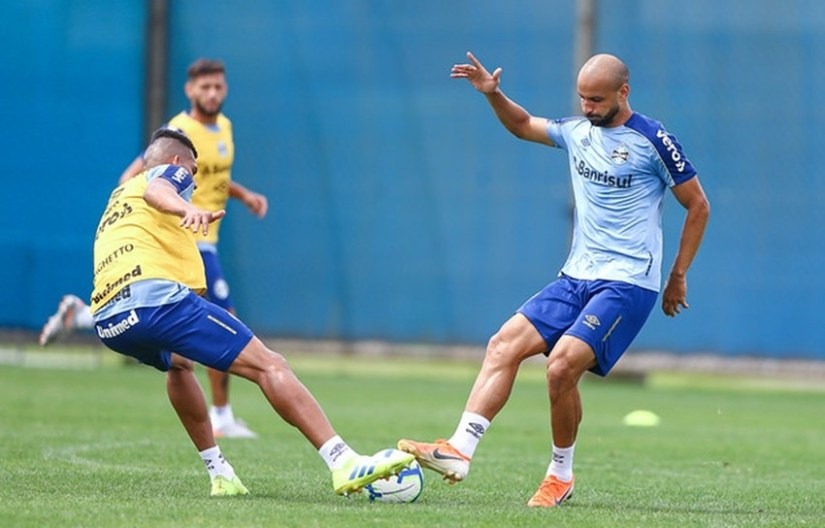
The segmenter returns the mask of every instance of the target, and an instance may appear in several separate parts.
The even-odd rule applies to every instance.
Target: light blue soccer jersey
[[[549,138],[559,147],[568,151],[575,207],[573,240],[569,256],[561,271],[570,277],[586,280],[598,279],[623,281],[654,291],[660,291],[662,255],[662,207],[665,190],[695,176],[696,172],[684,154],[681,146],[673,136],[667,133],[662,124],[638,113],[634,113],[624,125],[610,128],[593,126],[584,116],[550,121],[547,130]]]

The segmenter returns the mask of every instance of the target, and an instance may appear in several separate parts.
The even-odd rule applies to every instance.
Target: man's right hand
[[[491,75],[487,70],[474,56],[469,50],[466,55],[472,64],[454,64],[451,70],[451,78],[464,78],[468,80],[476,90],[486,94],[492,93],[496,91],[500,84],[500,77],[502,72],[502,68],[497,68]]]
[[[200,229],[205,236],[208,232],[208,228],[209,224],[224,217],[225,215],[225,210],[221,210],[213,212],[204,210],[191,206],[184,215],[181,221],[180,225],[186,229],[190,229],[196,234]]]

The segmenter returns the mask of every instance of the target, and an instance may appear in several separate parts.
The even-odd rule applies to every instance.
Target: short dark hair
[[[198,155],[196,148],[190,138],[180,130],[166,127],[162,127],[154,132],[149,142],[150,145],[160,138],[169,138],[177,141],[191,150],[195,158],[197,159]]]
[[[194,61],[189,67],[187,71],[188,79],[193,80],[203,75],[218,73],[225,73],[225,67],[223,61],[212,59],[201,58]]]

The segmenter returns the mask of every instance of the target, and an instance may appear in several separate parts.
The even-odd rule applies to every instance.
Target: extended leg
[[[489,424],[504,406],[509,398],[520,365],[527,358],[545,351],[546,345],[543,339],[527,318],[520,314],[516,314],[508,320],[496,334],[490,339],[482,366],[469,395],[465,408],[454,434],[448,441],[441,440],[431,443],[403,439],[399,441],[398,448],[414,455],[422,465],[439,473],[448,482],[453,483],[463,480],[469,472],[470,461]]]

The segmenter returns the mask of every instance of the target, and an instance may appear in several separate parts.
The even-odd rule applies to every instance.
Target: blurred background
[[[234,122],[236,154],[233,179],[269,197],[270,214],[260,221],[232,202],[222,230],[220,252],[240,317],[261,336],[324,340],[481,345],[526,298],[553,279],[568,253],[571,207],[566,153],[516,140],[500,126],[484,99],[464,81],[449,79],[449,68],[470,50],[491,69],[502,66],[504,91],[536,116],[563,117],[575,112],[575,77],[582,49],[617,54],[631,68],[631,108],[660,120],[680,141],[699,174],[713,209],[704,244],[689,275],[689,310],[673,320],[655,310],[633,349],[759,357],[825,359],[825,326],[819,301],[825,294],[817,273],[825,267],[825,180],[815,165],[825,100],[825,3],[818,0],[679,1],[675,0],[472,0],[269,0],[234,2],[211,0],[3,0],[0,5],[3,74],[0,92],[7,198],[0,212],[0,273],[6,280],[0,294],[0,329],[37,331],[65,292],[88,298],[91,289],[93,232],[107,198],[123,169],[141,152],[151,129],[188,106],[183,90],[187,64],[202,56],[225,61],[230,93],[223,110]],[[665,274],[673,261],[684,212],[670,195],[665,203]]]

